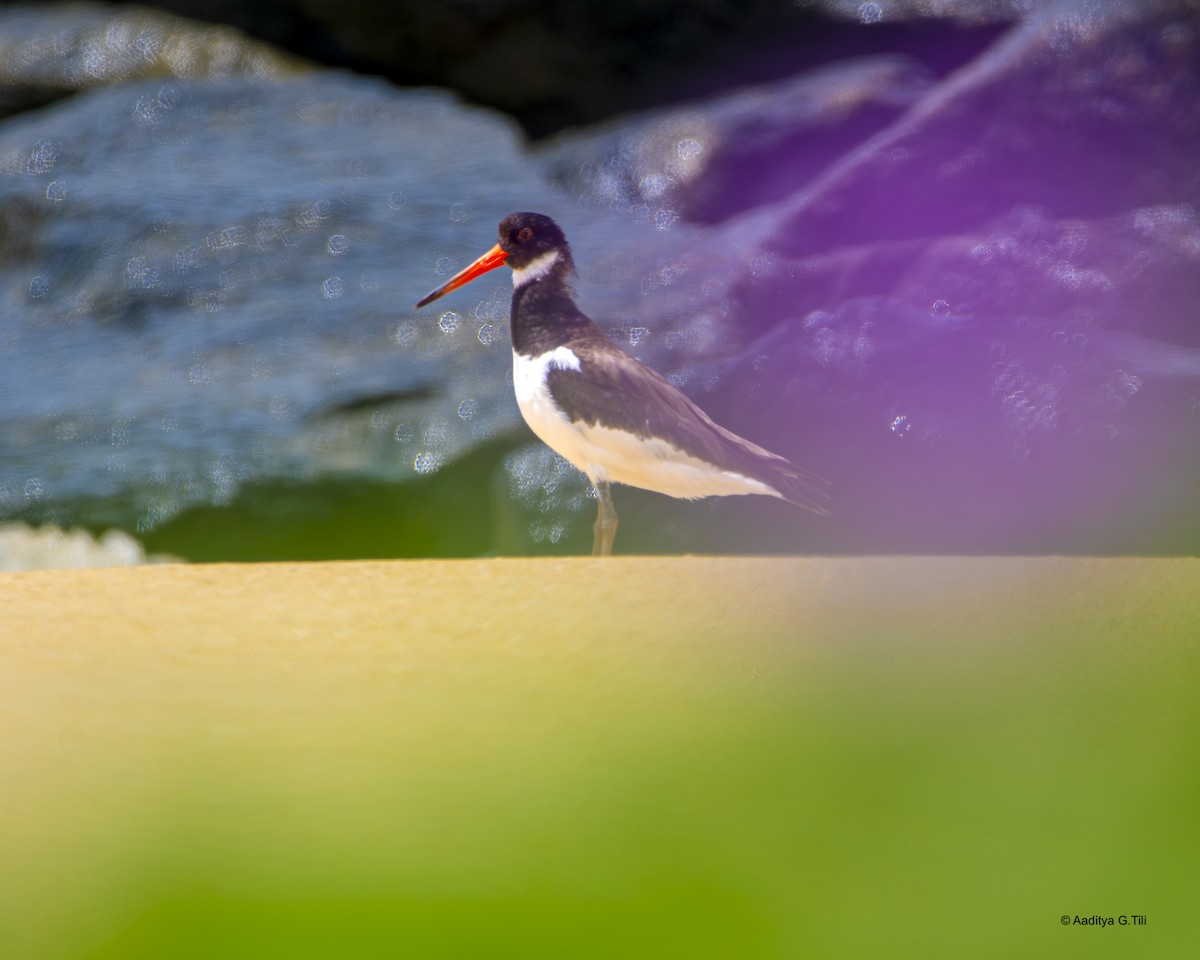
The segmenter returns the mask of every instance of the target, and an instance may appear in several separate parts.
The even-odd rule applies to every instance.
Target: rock
[[[902,57],[890,56],[841,62],[777,83],[738,90],[682,108],[664,108],[591,130],[564,133],[538,148],[552,178],[596,209],[622,207],[662,221],[678,218],[710,224],[791,195],[852,148],[896,119],[930,86],[933,77],[918,62]]]
[[[151,77],[189,81],[224,77],[275,78],[300,70],[303,62],[263,43],[250,40],[234,27],[209,25],[140,7],[121,9],[102,4],[76,3],[57,6],[0,8],[0,116],[40,106],[83,89]]]
[[[414,316],[411,304],[473,250],[490,243],[511,199],[493,196],[489,176],[499,176],[514,193],[544,207],[551,196],[521,156],[511,125],[491,113],[463,109],[449,93],[395,90],[376,80],[314,73],[267,84],[227,80],[184,85],[152,79],[92,90],[0,126],[0,297],[6,321],[0,339],[11,364],[0,384],[0,514],[67,524],[85,519],[63,506],[84,496],[107,506],[88,525],[121,524],[145,532],[193,503],[227,504],[240,483],[255,478],[302,476],[313,469],[375,472],[388,479],[430,471],[516,423],[503,377],[509,364],[505,325],[506,294],[481,283],[478,300]]]
[[[1198,189],[1190,160],[1200,149],[1200,103],[1195,96],[1200,49],[1200,24],[1193,7],[1166,0],[1145,3],[1113,2],[1093,9],[1068,2],[1051,5],[923,98],[909,113],[773,212],[764,251],[793,259],[840,248],[957,234],[982,227],[1020,206],[1035,206],[1057,217],[1103,217],[1145,206],[1195,201]]]
[[[484,2],[409,0],[385,5],[359,0],[289,0],[252,4],[231,0],[162,0],[158,5],[187,16],[233,25],[252,36],[319,63],[380,75],[405,85],[436,85],[454,89],[468,100],[511,113],[533,137],[627,112],[700,97],[741,85],[781,78],[833,59],[910,48],[920,49],[925,60],[948,70],[1023,14],[1026,5],[1015,0],[950,0],[876,4],[831,0],[800,4],[790,0],[640,0],[494,0]]]

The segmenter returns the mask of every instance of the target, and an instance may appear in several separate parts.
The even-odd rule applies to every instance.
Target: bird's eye
[[[517,236],[518,241],[525,242],[531,239],[533,235],[533,229],[527,226],[520,230]]]

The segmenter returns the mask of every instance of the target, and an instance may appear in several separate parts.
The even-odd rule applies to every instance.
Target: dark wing
[[[756,479],[775,489],[784,499],[819,514],[828,515],[820,501],[827,499],[823,478],[719,426],[693,402],[657,372],[640,364],[605,338],[587,336],[565,344],[579,358],[581,374],[551,366],[547,379],[548,389],[556,402],[572,420],[624,430],[643,438],[655,436],[665,438],[686,453],[715,466]]]

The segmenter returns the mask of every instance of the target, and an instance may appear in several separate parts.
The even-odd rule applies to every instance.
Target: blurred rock
[[[478,245],[489,245],[512,197],[493,196],[489,175],[500,175],[513,193],[545,207],[550,193],[525,162],[510,124],[440,91],[398,91],[376,79],[313,72],[270,83],[235,79],[186,84],[144,79],[93,90],[0,124],[0,340],[8,365],[0,382],[0,516],[147,531],[193,503],[228,504],[243,481],[332,470],[364,471],[392,479],[432,471],[515,422],[516,412],[503,378],[508,365],[504,299],[481,283],[482,302],[412,316],[411,303]],[[91,497],[100,513],[58,512]]]
[[[790,195],[860,143],[895,120],[928,90],[934,78],[921,64],[903,57],[891,56],[843,61],[777,83],[734,91],[684,108],[659,109],[587,130],[561,134],[537,149],[554,179],[596,209],[623,208],[646,216],[712,223]]]
[[[249,34],[317,62],[381,75],[402,84],[452,87],[470,101],[509,112],[534,136],[640,109],[707,95],[735,86],[784,77],[823,62],[893,50],[917,50],[939,72],[950,70],[1022,14],[1026,4],[1013,0],[923,0],[919,2],[847,3],[836,0],[803,4],[790,0],[557,0],[412,0],[384,5],[367,0],[283,0],[254,4],[233,0],[161,0],[156,4],[189,17],[234,25]]]
[[[302,62],[261,42],[250,40],[234,27],[209,25],[155,11],[139,8],[119,8],[93,3],[71,3],[58,5],[17,5],[0,7],[0,116],[40,106],[72,93],[93,87],[151,77],[193,80],[234,77],[269,79],[302,69]]]
[[[843,301],[834,312],[816,311],[775,328],[724,371],[704,403],[749,436],[770,437],[781,453],[820,469],[831,482],[833,519],[824,525],[761,507],[753,529],[736,534],[760,542],[810,542],[811,548],[874,552],[1003,552],[1187,553],[1199,543],[1200,437],[1200,349],[1105,329],[1085,315],[971,318],[916,310],[890,297]]]
[[[766,251],[793,258],[843,247],[958,233],[984,225],[1018,206],[1036,206],[1057,217],[1102,217],[1144,206],[1194,201],[1199,190],[1192,159],[1200,150],[1200,101],[1195,95],[1200,59],[1200,8],[1177,0],[1083,4],[1068,1],[1050,5],[957,74],[945,80],[905,116],[772,213]]]

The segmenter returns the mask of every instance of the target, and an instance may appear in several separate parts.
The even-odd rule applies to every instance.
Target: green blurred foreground
[[[1195,955],[1200,812],[1200,560],[921,559],[735,560],[681,558],[164,567],[0,575],[0,957],[17,958],[602,957],[1175,957]],[[1113,927],[1062,925],[1063,917],[1114,917]]]

